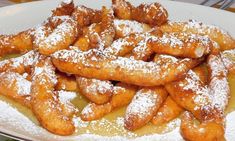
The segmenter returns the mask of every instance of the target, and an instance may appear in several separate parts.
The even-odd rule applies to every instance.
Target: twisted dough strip
[[[156,63],[139,61],[122,57],[108,56],[99,51],[92,50],[87,52],[83,52],[72,50],[60,50],[52,55],[52,59],[53,63],[60,71],[69,73],[79,75],[84,77],[93,78],[104,80],[114,80],[137,85],[142,86],[151,86],[162,85],[172,81],[176,80],[191,68],[198,64],[201,60],[187,59],[183,59],[178,62],[170,64],[166,64],[160,65]]]
[[[88,104],[83,110],[81,113],[81,119],[85,121],[89,121],[96,120],[103,117],[104,116],[114,110],[123,106],[125,106],[129,104],[134,96],[137,90],[137,87],[135,86],[122,83],[118,83],[117,85],[113,87],[113,94],[109,102],[105,104],[100,105],[93,103]]]
[[[29,108],[31,108],[31,98],[30,94],[31,82],[25,79],[24,77],[17,73],[13,72],[4,72],[0,73],[0,94],[12,99],[13,100],[20,103],[25,106]]]
[[[34,30],[35,29],[30,29],[16,34],[14,35],[0,35],[0,57],[2,57],[8,54],[23,54],[27,52],[33,48],[33,40],[31,36],[31,34]]]
[[[97,23],[101,22],[102,17],[102,13],[101,10],[96,10],[89,8],[88,8],[84,6],[78,6],[78,8],[77,6],[72,14],[72,18],[76,21],[77,21],[79,26],[82,27],[91,25],[93,23]]]
[[[33,51],[29,51],[29,52],[19,57],[8,59],[1,61],[0,62],[0,72],[4,72],[9,71],[16,72],[20,74],[22,74],[26,72],[30,72],[32,70],[30,70],[31,68],[38,59],[39,55],[37,52]]]
[[[122,38],[123,38],[131,34],[141,33],[145,33],[151,30],[151,27],[149,25],[142,23],[136,22],[138,21],[125,20],[115,19],[114,21],[115,35],[115,39]]]
[[[152,88],[143,88],[138,91],[134,97],[131,102],[128,106],[126,110],[124,121],[124,127],[129,130],[135,130],[147,124],[153,117],[157,112],[157,111],[165,100],[168,94],[166,90],[162,87],[154,87]]]
[[[209,53],[211,48],[215,48],[213,46],[213,42],[211,41],[209,37],[186,33],[164,33],[163,36],[156,38],[151,38],[148,43],[149,47],[150,48],[155,52],[159,54],[169,54],[174,56],[183,57],[195,58],[199,58]]]
[[[73,12],[75,8],[73,0],[71,0],[67,1],[69,0],[64,1],[66,0],[62,1],[58,7],[55,8],[57,9],[52,10],[52,16],[63,16],[67,15],[70,16]]]
[[[49,131],[56,134],[61,135],[71,135],[75,130],[74,124],[71,117],[65,114],[68,112],[63,111],[63,106],[56,95],[54,91],[54,88],[56,84],[57,80],[56,81],[55,69],[51,62],[49,57],[42,57],[41,55],[41,57],[38,62],[37,62],[33,71],[32,80],[31,92],[32,100],[32,108],[33,112],[39,121],[42,126]]]
[[[167,33],[176,32],[181,32],[197,34],[202,35],[206,35],[219,44],[220,48],[222,51],[225,50],[232,49],[234,48],[235,40],[226,32],[217,27],[212,25],[208,25],[201,22],[193,21],[195,20],[191,20],[187,22],[168,22],[168,23],[161,26],[160,29],[164,32],[169,32]]]
[[[224,132],[225,134],[223,123],[219,123],[212,121],[203,122],[199,124],[196,124],[194,120],[196,120],[195,119],[191,113],[187,112],[185,112],[182,117],[181,120],[181,125],[180,130],[181,128],[181,134],[185,140],[192,141],[206,140],[207,141],[225,141]]]
[[[114,10],[115,16],[121,19],[135,20],[139,22],[149,24],[153,26],[157,25],[158,26],[164,24],[166,21],[167,23],[168,14],[166,10],[158,3],[146,4],[142,4],[137,7],[135,7],[128,2],[127,2],[124,0],[112,0],[112,5]]]
[[[49,55],[59,50],[67,48],[74,42],[78,34],[77,23],[77,22],[70,18],[67,18],[53,30],[52,33],[47,36],[38,43],[37,46],[39,52],[44,55]]]

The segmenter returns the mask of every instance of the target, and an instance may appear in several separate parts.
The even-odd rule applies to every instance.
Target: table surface
[[[23,2],[34,1],[32,0],[0,0],[0,7],[11,5]],[[175,0],[173,1],[178,1],[191,3],[198,4],[202,2],[204,0]],[[227,10],[233,12],[235,12],[235,4],[234,4],[229,8],[225,10]],[[0,141],[4,141],[8,140],[8,138],[0,135]]]

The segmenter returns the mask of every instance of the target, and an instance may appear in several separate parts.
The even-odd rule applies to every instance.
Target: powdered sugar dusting
[[[126,110],[126,117],[125,117],[127,120],[132,118],[132,116],[137,116],[139,118],[143,118],[151,114],[150,111],[152,111],[156,106],[157,101],[159,96],[154,93],[156,92],[150,89],[146,91],[145,91],[142,90],[138,91],[134,97],[131,102],[128,106]]]
[[[114,25],[116,29],[117,30],[122,32],[123,36],[126,36],[133,33],[142,33],[144,32],[144,28],[142,23],[136,22],[137,21],[123,20],[115,19],[114,21]]]

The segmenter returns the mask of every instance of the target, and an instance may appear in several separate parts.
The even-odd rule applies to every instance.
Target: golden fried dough
[[[0,94],[5,96],[29,108],[31,108],[31,98],[30,94],[31,82],[25,79],[24,77],[17,73],[13,72],[3,72],[1,73],[0,74]]]
[[[108,103],[100,105],[93,103],[88,104],[83,110],[81,113],[81,119],[85,121],[89,121],[96,120],[101,118],[105,115],[109,113],[115,109],[124,106],[128,105],[131,101],[135,94],[137,90],[137,87],[135,86],[130,85],[122,83],[118,83],[117,85],[113,87],[113,92],[111,100]]]
[[[138,21],[125,20],[115,19],[114,21],[115,35],[115,39],[122,38],[123,38],[131,34],[141,33],[145,33],[151,30],[151,27],[149,25],[142,23],[136,22]]]
[[[149,24],[153,26],[157,25],[158,26],[164,24],[166,21],[167,23],[168,14],[166,10],[158,3],[144,4],[138,5],[140,6],[135,7],[128,2],[127,2],[124,0],[112,0],[112,3],[115,15],[117,17],[120,19],[131,20],[135,20],[139,22]]]
[[[165,124],[174,119],[178,117],[184,110],[183,108],[182,108],[176,103],[175,102],[169,95],[167,98],[157,112],[157,113],[153,118],[151,121],[153,124],[158,126],[161,125]]]
[[[31,32],[32,33],[34,29],[30,29],[16,34],[14,35],[0,35],[0,57],[4,57],[5,55],[12,54],[23,54],[27,52],[32,49],[33,45],[33,40],[31,36]]]
[[[164,87],[154,87],[152,88],[143,88],[137,91],[136,95],[134,97],[131,102],[128,106],[126,110],[124,121],[124,127],[129,130],[135,130],[147,124],[153,117],[157,112],[157,111],[165,100],[168,94]]]
[[[71,15],[75,8],[73,0],[69,0],[65,1],[66,0],[62,1],[60,5],[54,10],[52,10],[52,16],[60,16]]]
[[[31,88],[32,104],[32,108],[33,112],[40,123],[44,128],[53,133],[60,135],[70,135],[75,132],[75,127],[73,122],[71,118],[65,114],[64,110],[63,112],[64,107],[59,100],[57,95],[55,94],[54,89],[55,86],[57,81],[55,73],[55,69],[51,62],[49,57],[43,57],[41,56],[33,71],[32,84]]]
[[[75,40],[78,34],[77,23],[77,22],[70,18],[67,18],[53,30],[53,32],[46,37],[37,44],[38,50],[41,54],[45,55],[49,55],[59,50],[68,48]]]
[[[199,141],[203,140],[210,141],[225,141],[224,134],[225,132],[224,125],[220,123],[212,122],[214,121],[203,122],[199,124],[196,124],[194,120],[195,120],[192,114],[188,112],[184,113],[181,119],[181,125],[180,130],[181,128],[181,134],[185,140],[190,141]]]
[[[0,72],[4,72],[9,71],[15,72],[21,74],[26,73],[24,72],[28,72],[28,74],[31,70],[31,68],[37,60],[39,56],[39,54],[37,52],[33,51],[29,51],[29,52],[21,56],[14,58],[7,59],[2,61],[0,61]]]
[[[213,44],[209,37],[197,35],[196,34],[180,33],[164,33],[163,36],[155,38],[151,38],[149,42],[148,43],[149,47],[155,52],[159,54],[167,54],[180,57],[197,58],[199,58],[209,53],[211,48],[212,48]]]
[[[78,6],[78,8],[77,6],[72,14],[72,18],[76,21],[77,21],[79,26],[82,27],[91,25],[93,23],[97,23],[101,22],[101,17],[102,13],[101,10],[97,10],[85,7],[86,6]]]
[[[57,83],[55,87],[56,90],[60,90],[73,91],[77,91],[78,89],[77,83],[74,76],[69,76],[65,74],[61,73],[56,73],[57,79]]]
[[[168,22],[168,23],[161,26],[160,29],[164,32],[181,32],[197,34],[202,35],[206,35],[210,37],[213,40],[218,43],[222,51],[235,48],[234,43],[235,45],[235,40],[226,32],[222,30],[218,27],[212,25],[208,25],[201,22],[193,21],[195,20],[191,20],[187,22]]]
[[[113,91],[113,84],[109,81],[105,81],[94,79],[88,79],[83,77],[77,76],[76,79],[78,87],[79,93],[83,95],[87,98],[92,102],[96,103],[97,104],[102,104],[107,103],[110,99],[112,95]]]
[[[126,83],[133,84],[141,86],[151,86],[162,85],[167,83],[178,79],[186,72],[190,69],[197,65],[201,60],[188,59],[188,58],[180,60],[176,62],[162,65],[152,62],[147,62],[139,61],[122,57],[117,57],[109,55],[106,55],[99,51],[91,50],[87,52],[83,52],[74,50],[60,50],[52,55],[52,59],[53,63],[60,71],[78,75],[89,78],[94,78],[104,80],[112,80],[121,81]]]

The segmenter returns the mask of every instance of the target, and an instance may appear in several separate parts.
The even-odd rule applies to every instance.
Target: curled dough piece
[[[154,125],[162,125],[169,122],[170,121],[178,117],[184,110],[184,109],[179,106],[169,95],[166,100],[165,100],[163,104],[159,109],[156,114],[151,121]]]
[[[154,38],[150,38],[150,39],[148,42],[149,47],[155,52],[159,54],[169,54],[174,56],[183,57],[195,58],[199,58],[209,53],[211,48],[212,48],[213,44],[209,37],[205,36],[195,35],[197,34],[181,33],[164,33],[163,36]]]
[[[13,72],[2,72],[4,73],[0,73],[0,94],[5,96],[29,108],[31,108],[31,98],[30,94],[31,82],[25,79],[24,77],[17,73]]]
[[[147,124],[153,117],[157,112],[157,111],[160,107],[166,98],[168,94],[166,90],[164,88],[160,87],[155,87],[153,88],[143,88],[138,91],[134,97],[131,102],[128,106],[126,110],[124,121],[124,127],[129,130],[135,130]]]
[[[60,71],[73,74],[79,75],[84,77],[93,78],[104,80],[114,80],[137,85],[142,86],[153,86],[162,85],[175,80],[179,79],[183,74],[196,65],[201,61],[199,60],[188,59],[183,59],[178,61],[174,63],[165,64],[161,65],[153,62],[149,62],[139,61],[122,57],[108,56],[98,51],[93,50],[86,52],[82,52],[74,50],[60,50],[52,55],[52,59],[53,63]]]
[[[75,40],[78,34],[77,22],[70,18],[67,18],[53,30],[51,34],[50,34],[38,43],[37,46],[39,52],[44,55],[49,55],[59,50],[68,48]]]
[[[102,13],[101,10],[96,10],[89,8],[88,8],[84,6],[78,6],[78,8],[77,6],[72,14],[72,18],[76,21],[77,21],[79,26],[82,27],[91,25],[93,23],[97,23],[101,22],[102,16],[101,17]]]
[[[225,141],[224,134],[225,133],[224,129],[224,125],[222,123],[218,123],[211,121],[205,122],[199,123],[201,124],[197,124],[193,121],[195,120],[192,114],[188,112],[185,112],[182,117],[181,120],[181,125],[180,130],[181,128],[181,134],[185,140],[192,141],[198,141],[202,140],[211,141]]]
[[[194,116],[201,121],[209,121],[207,120],[222,121],[224,114],[224,110],[228,102],[229,94],[229,87],[227,79],[227,72],[219,55],[211,55],[208,57],[209,79],[209,85],[204,85],[200,76],[206,74],[206,73],[195,72],[190,70],[187,74],[185,78],[179,81],[174,82],[170,83],[165,86],[170,95],[175,101],[179,105],[193,113]]]
[[[66,0],[62,1],[58,7],[54,10],[52,10],[52,16],[66,16],[66,15],[70,16],[74,10],[75,8],[73,0]]]
[[[79,92],[87,98],[92,102],[96,103],[97,104],[102,104],[107,103],[110,99],[112,95],[113,91],[113,84],[109,81],[105,81],[94,79],[89,79],[82,77],[77,76],[76,79],[78,87]]]
[[[149,24],[153,26],[157,25],[158,26],[164,24],[166,21],[167,23],[168,14],[165,8],[164,8],[158,3],[144,4],[138,5],[140,6],[135,7],[128,2],[127,2],[124,0],[112,0],[112,3],[115,15],[116,16],[121,19],[135,20],[139,22]]]
[[[33,45],[33,40],[31,36],[31,32],[35,31],[33,30],[35,29],[30,29],[16,34],[14,35],[0,35],[0,57],[2,57],[8,54],[14,54],[18,53],[22,54],[27,52],[32,49]]]
[[[115,37],[116,39],[121,38],[123,38],[131,34],[141,33],[145,33],[151,30],[151,27],[149,25],[142,23],[136,22],[138,21],[125,20],[115,19],[114,22],[115,33]]]
[[[129,85],[122,83],[118,83],[115,87],[114,85],[112,97],[108,103],[100,105],[93,103],[88,104],[83,110],[81,113],[81,119],[85,121],[89,121],[96,120],[101,118],[115,109],[124,106],[128,105],[131,101],[135,94],[137,90],[137,87],[130,85]]]
[[[56,73],[57,79],[57,83],[55,87],[56,90],[60,90],[73,91],[77,91],[78,89],[77,83],[75,77],[73,76],[69,76],[65,74],[61,73]]]
[[[67,112],[63,111],[64,108],[54,91],[54,88],[57,82],[56,76],[54,70],[55,72],[55,69],[51,62],[49,57],[43,57],[41,56],[33,71],[32,80],[31,92],[32,100],[32,108],[33,112],[40,123],[44,128],[51,132],[55,134],[62,135],[70,135],[75,132],[75,127],[73,122],[70,116],[66,115]]]
[[[235,49],[231,49],[233,50],[226,50],[221,53],[221,56],[225,66],[229,72],[230,73],[234,74],[235,72]]]
[[[31,70],[31,68],[38,59],[39,55],[37,52],[33,51],[29,51],[29,52],[19,57],[8,59],[1,61],[0,62],[0,72],[10,71],[20,73],[18,74],[22,74],[26,72],[30,72]]]
[[[208,25],[201,22],[198,22],[194,20],[191,20],[187,22],[168,22],[168,23],[161,26],[160,29],[164,32],[183,32],[209,36],[212,40],[218,43],[222,51],[235,48],[234,43],[235,45],[235,40],[226,32],[222,30],[218,27],[212,25]]]

